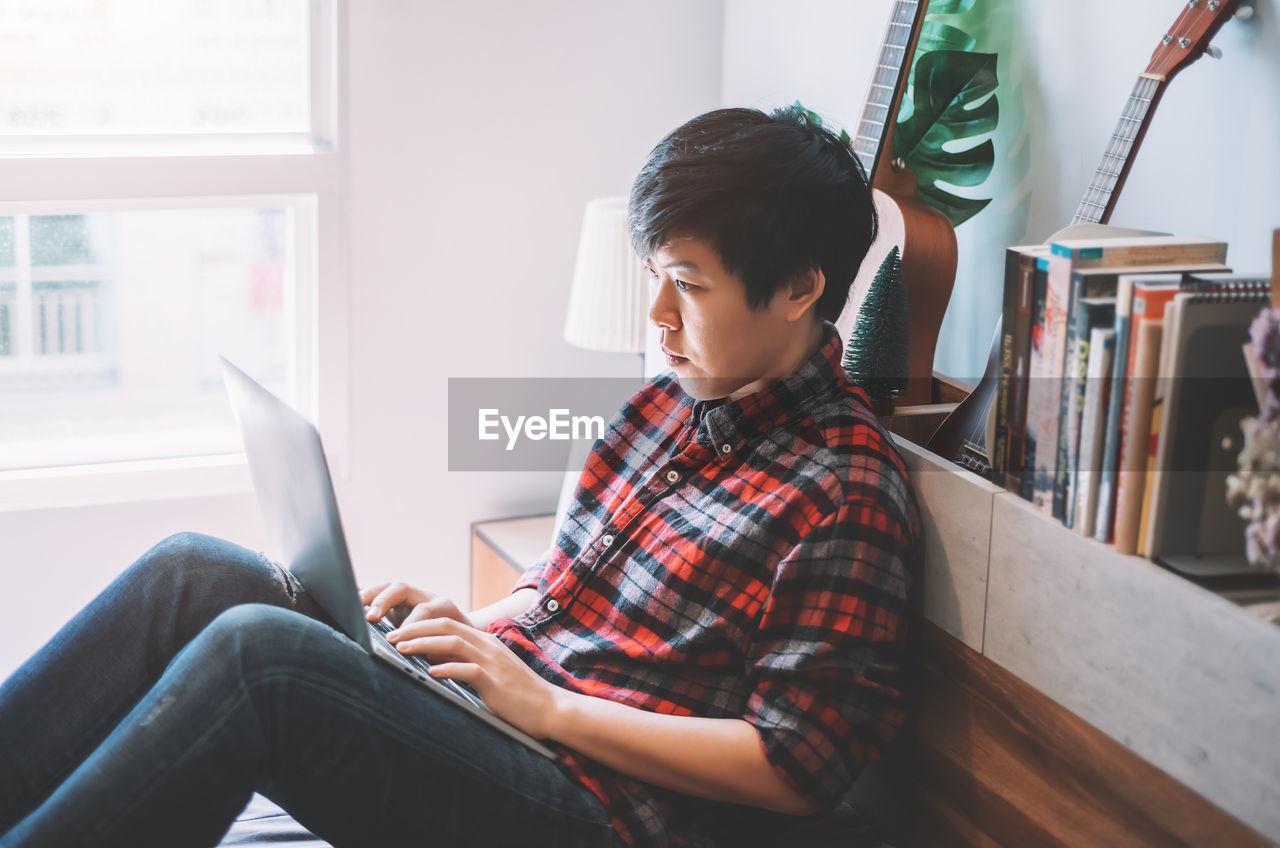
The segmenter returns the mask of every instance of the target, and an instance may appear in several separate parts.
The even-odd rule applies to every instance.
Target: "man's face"
[[[759,390],[769,382],[788,373],[784,351],[795,344],[796,334],[805,332],[798,322],[787,319],[788,305],[785,289],[777,293],[769,303],[755,310],[748,306],[743,282],[725,270],[717,252],[703,240],[679,237],[658,248],[647,262],[650,274],[650,319],[659,330],[667,366],[674,370],[683,389],[696,399],[738,398]]]

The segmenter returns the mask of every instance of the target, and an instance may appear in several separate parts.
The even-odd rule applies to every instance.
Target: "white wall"
[[[723,5],[719,1],[637,0],[606,4],[577,0],[535,3],[356,1],[347,5],[348,78],[345,149],[347,231],[328,235],[347,240],[350,281],[350,445],[338,494],[360,580],[368,582],[396,576],[467,601],[469,522],[554,509],[559,487],[558,474],[448,473],[445,416],[447,378],[470,376],[618,376],[638,373],[637,357],[577,351],[560,340],[582,212],[589,198],[625,192],[649,149],[668,129],[719,102]],[[260,549],[264,534],[251,495],[239,495],[0,513],[0,676],[4,676],[149,544],[176,530],[208,531]]]
[[[974,12],[986,21],[966,28],[979,39],[977,49],[997,52],[1001,122],[995,135],[996,165],[987,184],[956,193],[994,198],[987,208],[957,229],[960,257],[955,290],[941,334],[935,368],[973,380],[981,374],[1001,296],[1002,248],[1010,244],[1042,240],[1069,221],[1096,168],[1134,82],[1180,9],[1166,0],[1079,0],[1069,3],[1034,3],[1015,0],[977,0]],[[1280,0],[1259,0],[1252,21],[1229,21],[1214,42],[1225,51],[1221,61],[1203,57],[1170,81],[1112,218],[1113,225],[1218,236],[1230,242],[1228,261],[1239,270],[1268,269],[1271,230],[1280,224]],[[833,123],[854,131],[892,3],[888,0],[802,0],[784,5],[761,0],[727,0],[722,104],[772,107],[799,99]]]
[[[625,193],[651,147],[679,122],[715,106],[719,93],[721,14],[720,2],[558,2],[414,3],[362,0],[351,5],[352,434],[351,474],[343,501],[359,570],[370,579],[403,575],[462,599],[467,595],[468,523],[477,520],[554,510],[559,489],[559,474],[448,472],[445,407],[447,378],[486,376],[619,376],[639,373],[639,360],[631,355],[590,353],[570,347],[561,337],[583,209],[593,197]]]

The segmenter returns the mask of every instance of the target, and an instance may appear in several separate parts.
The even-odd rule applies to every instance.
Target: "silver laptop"
[[[286,566],[347,636],[375,657],[394,666],[432,692],[544,756],[557,760],[555,752],[494,714],[468,685],[429,676],[425,659],[400,654],[384,637],[394,627],[385,619],[373,625],[367,621],[359,595],[320,438],[312,423],[228,360],[220,356],[226,385],[242,432],[246,456],[266,528],[273,536]]]

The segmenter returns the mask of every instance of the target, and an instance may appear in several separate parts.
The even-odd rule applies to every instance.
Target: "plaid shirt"
[[[662,713],[747,720],[758,730],[770,763],[800,795],[830,809],[905,720],[900,664],[920,521],[905,467],[859,389],[851,386],[842,368],[840,337],[829,324],[823,346],[792,375],[738,401],[693,401],[669,372],[648,383],[623,407],[585,464],[571,508],[555,543],[515,586],[537,588],[540,599],[524,616],[496,621],[490,629],[545,679],[571,690]],[[769,815],[644,784],[561,746],[566,768],[601,800],[621,837],[630,845],[743,844]]]

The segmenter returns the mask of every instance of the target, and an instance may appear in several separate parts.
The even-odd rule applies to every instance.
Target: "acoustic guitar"
[[[1156,106],[1173,76],[1208,52],[1210,41],[1239,5],[1239,0],[1189,0],[1167,33],[1162,36],[1145,70],[1139,74],[1090,184],[1077,207],[1070,225],[1051,236],[1046,243],[1072,238],[1139,235],[1144,231],[1101,227],[1109,218],[1132,166],[1133,160],[1150,124]],[[1001,332],[999,319],[984,374],[975,390],[944,420],[930,440],[926,448],[983,476],[990,475],[993,460],[988,451],[994,431],[994,416],[999,387]],[[995,457],[995,462],[1003,462],[1005,457]]]
[[[898,246],[909,311],[909,349],[906,387],[896,401],[905,406],[931,403],[933,362],[939,330],[949,302],[957,264],[957,248],[954,230],[946,216],[916,198],[916,176],[892,158],[893,123],[899,108],[927,6],[927,0],[896,0],[879,54],[877,64],[853,142],[854,149],[868,175],[879,220],[879,231],[851,288],[849,298],[836,323],[842,339],[848,339],[857,320],[858,313],[878,269],[893,247]]]

